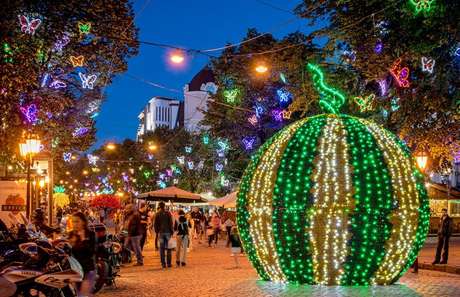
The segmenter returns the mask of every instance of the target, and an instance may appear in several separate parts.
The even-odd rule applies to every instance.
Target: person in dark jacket
[[[72,246],[72,256],[81,264],[84,273],[84,277],[82,282],[78,289],[79,291],[78,296],[93,296],[92,291],[96,277],[96,264],[95,260],[96,248],[96,234],[88,228],[88,221],[85,215],[81,212],[77,212],[72,215],[72,223],[73,229],[69,233],[69,241]]]
[[[139,213],[141,221],[141,238],[140,242],[141,250],[143,250],[146,240],[147,236],[148,218],[149,218],[148,214],[148,210],[145,202],[143,202],[140,204]]]
[[[178,210],[179,217],[177,221],[176,220],[174,226],[174,230],[177,234],[176,240],[177,238],[176,258],[176,263],[178,267],[182,266],[186,266],[186,259],[187,249],[189,241],[189,231],[192,227],[190,222],[186,219],[184,210]]]
[[[131,249],[136,255],[136,259],[137,261],[136,266],[143,266],[143,257],[140,243],[142,236],[142,232],[141,217],[139,213],[133,205],[129,205],[127,210],[128,224],[128,235],[125,241],[125,245]]]
[[[453,224],[452,220],[447,213],[447,209],[442,209],[442,214],[439,225],[438,230],[438,242],[435,259],[433,264],[447,264],[448,257],[449,241],[451,235],[453,230]],[[442,258],[440,257],[442,252]]]
[[[158,235],[159,240],[160,244],[160,257],[162,268],[171,267],[171,249],[168,249],[168,243],[173,233],[173,223],[172,216],[169,212],[165,210],[165,203],[160,201],[159,206],[159,210],[155,216],[154,227],[155,231]],[[165,250],[167,254],[167,259],[165,259]]]

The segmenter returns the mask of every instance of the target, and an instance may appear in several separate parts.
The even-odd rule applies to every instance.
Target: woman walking
[[[189,241],[189,231],[191,227],[190,223],[185,216],[185,212],[183,210],[179,210],[178,214],[179,216],[178,220],[175,221],[174,227],[174,231],[177,232],[176,241],[177,241],[176,260],[177,267],[186,266],[186,261],[187,249]]]
[[[96,238],[95,233],[88,228],[88,221],[85,215],[81,212],[77,212],[72,215],[72,223],[73,229],[69,234],[69,241],[72,246],[72,255],[76,258],[83,268],[84,276],[83,280],[78,289],[78,296],[93,296],[92,290],[94,286],[96,275],[95,252],[96,254]]]

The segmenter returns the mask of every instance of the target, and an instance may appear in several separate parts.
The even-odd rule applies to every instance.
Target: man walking
[[[442,209],[442,214],[439,225],[438,232],[438,243],[437,247],[435,261],[431,264],[447,264],[448,256],[449,240],[453,230],[453,225],[452,220],[447,213],[447,209]],[[442,259],[441,256],[441,251],[442,253]]]
[[[139,210],[140,219],[141,229],[141,236],[140,243],[142,252],[146,241],[147,236],[148,220],[148,211],[145,202],[141,202]]]
[[[139,266],[143,266],[143,257],[141,249],[140,242],[142,235],[142,231],[140,215],[133,205],[129,205],[127,208],[128,226],[128,237],[126,238],[125,245],[133,251],[136,255],[137,263],[134,265]]]
[[[159,206],[159,210],[156,214],[154,223],[154,227],[155,231],[158,235],[159,240],[160,244],[160,257],[161,263],[163,268],[171,267],[171,251],[168,247],[168,243],[173,233],[173,223],[172,216],[169,212],[165,210],[165,203],[160,201]],[[165,249],[167,254],[167,259],[165,259]]]

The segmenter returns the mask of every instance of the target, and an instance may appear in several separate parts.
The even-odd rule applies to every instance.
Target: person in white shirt
[[[230,236],[232,228],[234,226],[234,222],[233,221],[229,216],[226,221],[224,223],[225,229],[226,227],[227,236],[227,240],[226,247],[229,247],[230,243]]]

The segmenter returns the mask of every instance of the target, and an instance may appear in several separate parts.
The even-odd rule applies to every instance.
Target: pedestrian
[[[165,203],[160,201],[159,206],[159,210],[156,214],[154,224],[155,231],[158,235],[160,246],[160,258],[161,264],[163,268],[171,267],[171,249],[168,248],[168,243],[173,233],[173,224],[172,217],[171,213],[165,210]],[[165,257],[165,251],[166,253],[166,260]]]
[[[185,217],[185,213],[183,210],[179,210],[178,215],[179,213],[179,218],[175,222],[174,227],[174,231],[177,232],[176,237],[177,242],[176,255],[176,263],[178,267],[182,266],[186,266],[186,261],[187,249],[189,242],[189,231],[192,227],[190,221]]]
[[[63,217],[63,209],[61,207],[57,207],[56,213],[57,223],[59,225],[60,225],[62,217]]]
[[[214,240],[214,246],[215,248],[218,242],[218,237],[220,230],[221,224],[221,220],[217,213],[215,212],[214,212],[211,218],[211,224],[212,232],[212,236],[209,237],[208,246],[210,247],[213,240]]]
[[[77,212],[72,215],[72,222],[73,230],[69,232],[69,241],[72,246],[72,256],[78,261],[82,267],[84,275],[83,280],[78,289],[78,296],[93,296],[92,290],[96,279],[96,264],[95,260],[96,248],[96,234],[88,228],[88,218],[81,212]]]
[[[128,235],[125,240],[125,245],[135,253],[137,262],[134,266],[143,266],[143,257],[140,242],[142,235],[142,231],[141,220],[139,212],[135,208],[133,204],[127,206],[127,211],[128,223],[127,227]]]
[[[233,221],[229,216],[226,221],[224,223],[225,229],[226,227],[227,240],[226,247],[229,247],[230,243],[230,236],[232,228],[234,226],[234,222]]]
[[[438,241],[435,259],[432,264],[447,264],[448,259],[449,239],[452,234],[453,230],[453,224],[452,220],[447,213],[447,209],[442,209],[442,214],[438,228]],[[442,257],[440,256],[442,252]]]
[[[238,232],[238,230],[236,226],[235,226],[231,228],[230,239],[232,256],[234,257],[235,267],[235,268],[239,268],[239,255],[241,252],[241,243],[240,238]]]
[[[141,238],[140,243],[142,252],[146,241],[147,236],[148,220],[148,211],[145,202],[141,202],[139,210],[141,229]]]

